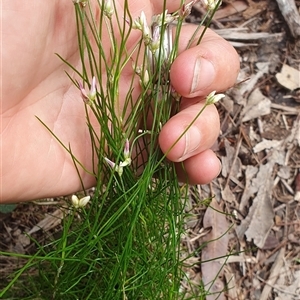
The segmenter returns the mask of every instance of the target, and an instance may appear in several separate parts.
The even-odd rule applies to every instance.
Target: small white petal
[[[205,103],[206,105],[210,105],[215,103],[219,101],[226,96],[223,94],[216,94],[216,91],[214,91],[212,92],[206,97],[206,101]]]
[[[105,157],[104,158],[104,159],[108,165],[112,168],[116,167],[115,166],[115,163],[109,159]]]
[[[123,167],[122,168],[130,165],[131,163],[131,158],[129,157],[125,159],[124,162],[120,162],[119,167]]]
[[[215,0],[203,0],[204,4],[205,5],[207,10],[211,11],[215,9],[216,9],[218,4],[221,4],[221,1]]]
[[[79,208],[79,200],[77,196],[76,195],[72,195],[71,200],[72,203],[75,208]]]
[[[120,166],[116,166],[116,171],[120,177],[122,176],[123,172],[123,166],[119,165]]]
[[[96,95],[96,80],[95,76],[93,76],[90,90],[89,94],[89,98],[92,102],[95,99]]]
[[[124,152],[124,156],[126,160],[129,156],[130,158],[130,144],[128,138],[127,138],[125,142],[124,150],[123,154]]]
[[[86,196],[82,198],[79,200],[79,207],[83,207],[87,205],[87,204],[90,200],[90,196]]]

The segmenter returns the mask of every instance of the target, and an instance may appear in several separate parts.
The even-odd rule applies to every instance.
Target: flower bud
[[[142,83],[144,87],[147,86],[148,82],[149,84],[150,77],[149,79],[149,74],[148,70],[145,70],[144,73],[143,77],[141,79]]]
[[[149,45],[150,50],[154,53],[155,51],[159,49],[160,45],[160,34],[161,36],[160,30],[160,26],[154,24],[152,32],[152,36],[151,41]]]
[[[124,158],[126,159],[130,157],[130,144],[128,138],[127,138],[125,142],[124,151],[123,150]]]
[[[95,76],[93,76],[92,80],[91,89],[90,87],[89,97],[91,101],[95,100],[96,94],[96,80]]]
[[[86,196],[80,199],[77,199],[79,198],[75,195],[72,195],[71,200],[73,205],[76,209],[80,208],[85,207],[90,200],[90,196]]]
[[[104,15],[108,17],[109,18],[111,18],[114,13],[114,6],[112,0],[99,0],[100,7],[102,8]]]
[[[151,38],[151,34],[150,29],[147,23],[146,15],[145,15],[144,11],[142,11],[140,17],[139,17],[133,22],[132,27],[133,29],[137,29],[141,31],[142,32],[144,41],[147,46],[150,42]]]
[[[91,103],[95,100],[97,92],[96,89],[96,80],[95,76],[93,76],[91,85],[90,89],[88,93],[86,91],[83,87],[82,83],[78,82],[79,86],[83,100],[86,104],[91,105]]]
[[[104,159],[109,166],[113,169],[114,169],[116,164],[112,161],[106,157],[104,157]]]

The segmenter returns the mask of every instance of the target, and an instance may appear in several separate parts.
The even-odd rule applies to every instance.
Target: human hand
[[[4,0],[2,6],[3,40],[2,67],[2,102],[1,113],[2,117],[1,138],[1,173],[0,202],[12,202],[64,195],[76,192],[82,188],[70,156],[34,116],[39,117],[65,145],[71,145],[72,152],[87,169],[92,169],[90,140],[81,97],[77,89],[65,74],[66,65],[53,54],[58,53],[74,66],[80,66],[74,11],[71,0],[42,3],[37,0],[30,3],[13,0]],[[204,104],[202,100],[212,90],[220,91],[225,90],[234,84],[239,68],[239,62],[236,52],[229,44],[209,29],[205,35],[200,45],[184,50],[195,29],[194,25],[185,25],[182,29],[179,51],[179,55],[173,64],[170,75],[172,86],[183,96],[181,111],[170,119],[161,130],[159,141],[161,149],[166,152],[191,122]],[[214,106],[208,106],[193,126],[196,130],[189,129],[185,135],[168,153],[168,159],[177,162],[183,161],[190,183],[207,183],[217,175],[220,169],[219,161],[210,149],[219,134],[219,116]],[[137,17],[142,10],[149,16],[162,12],[162,1],[132,1],[132,16]],[[82,171],[81,175],[86,188],[91,187],[94,183],[93,177]],[[212,63],[210,68],[202,62],[197,77],[193,77],[194,68],[199,65],[200,56]],[[173,11],[179,8],[180,1],[169,1],[168,10]],[[178,163],[178,171],[182,179],[185,176]],[[121,82],[126,84],[126,78]]]

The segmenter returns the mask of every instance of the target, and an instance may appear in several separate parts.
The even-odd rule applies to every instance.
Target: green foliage
[[[38,254],[28,258],[27,264],[17,272],[9,285],[0,293],[0,297],[7,296],[12,285],[18,290],[19,298],[28,299],[180,299],[185,297],[180,291],[181,280],[184,276],[180,254],[180,239],[183,232],[184,212],[188,186],[179,186],[174,164],[166,161],[157,144],[158,136],[162,126],[178,110],[179,102],[174,99],[168,76],[170,67],[177,54],[178,42],[183,19],[178,12],[173,15],[177,18],[174,46],[166,58],[164,53],[163,36],[167,34],[166,13],[161,14],[162,24],[160,28],[160,46],[155,54],[150,53],[143,37],[128,50],[127,46],[130,35],[134,29],[127,23],[133,23],[126,0],[122,12],[110,7],[110,14],[105,14],[102,9],[98,21],[89,2],[76,1],[75,7],[78,35],[78,43],[82,64],[79,70],[65,61],[70,68],[68,76],[78,88],[78,93],[84,89],[93,90],[92,78],[96,77],[97,87],[96,95],[85,103],[87,125],[90,133],[93,155],[93,170],[85,170],[96,177],[97,183],[94,194],[86,207],[77,209],[69,207],[64,217],[63,231],[60,239],[53,241],[45,246],[40,246]],[[108,165],[105,158],[109,158],[118,166],[124,159],[124,146],[128,138],[131,142],[130,152],[132,164],[124,167],[122,176],[117,173],[115,168]],[[134,66],[132,79],[128,81],[125,92],[120,89],[122,74],[130,65]],[[84,167],[73,154],[70,146],[62,145],[70,154],[77,169]],[[110,40],[109,50],[103,46],[103,35]],[[137,96],[133,96],[138,88],[136,84],[140,80],[139,92]],[[124,105],[120,103],[120,96],[125,98]],[[112,20],[115,16],[118,21],[115,25]],[[149,115],[152,119],[149,125]],[[54,137],[60,142],[59,137]]]
[[[14,204],[1,204],[0,207],[0,213],[4,213],[4,214],[12,212],[16,207],[18,205]]]

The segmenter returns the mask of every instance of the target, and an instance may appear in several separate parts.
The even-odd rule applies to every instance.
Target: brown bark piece
[[[299,38],[300,36],[300,16],[299,14],[294,0],[277,0],[278,5],[281,12],[284,18],[287,23],[290,30],[294,38]]]
[[[249,6],[249,8],[243,12],[243,16],[246,20],[251,19],[251,18],[265,10],[267,9],[268,3],[265,1],[261,1],[257,3],[251,0],[248,0]]]

